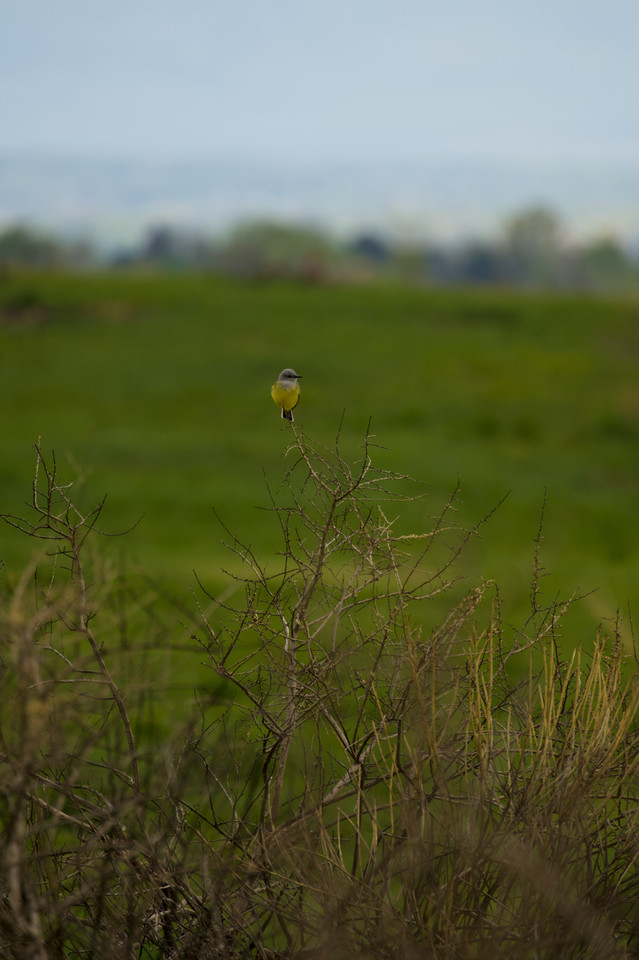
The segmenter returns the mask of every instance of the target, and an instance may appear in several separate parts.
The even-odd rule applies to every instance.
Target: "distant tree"
[[[487,284],[496,283],[503,279],[504,273],[504,267],[503,258],[499,250],[493,245],[487,242],[479,241],[473,241],[464,247],[457,259],[455,273],[455,278],[462,282],[474,284]]]
[[[429,245],[427,252],[428,278],[429,282],[436,284],[443,284],[448,285],[458,283],[458,259],[455,252],[445,248],[437,244],[433,243]]]
[[[373,265],[382,265],[388,262],[392,254],[389,244],[377,235],[370,233],[364,233],[355,237],[348,245],[348,252],[359,258],[364,260]]]
[[[138,263],[164,268],[198,269],[212,266],[214,258],[214,247],[211,241],[197,234],[190,234],[185,231],[170,225],[161,224],[150,227],[139,250],[128,256],[124,262],[125,264]]]
[[[142,252],[143,256],[156,261],[165,261],[173,259],[181,252],[181,239],[171,227],[165,226],[158,226],[150,229],[147,235],[146,240]]]
[[[259,220],[241,224],[233,230],[224,248],[223,259],[226,268],[233,273],[259,278],[290,277],[312,280],[322,280],[327,274],[332,251],[330,242],[325,234],[316,228],[268,220]]]
[[[8,227],[0,233],[0,267],[7,268],[15,267],[46,268],[59,266],[64,260],[64,250],[58,242],[24,225],[17,224]]]
[[[559,220],[553,212],[543,207],[534,207],[514,215],[505,225],[503,254],[505,274],[507,279],[518,284],[536,286],[555,286],[561,283],[563,276],[563,269],[561,249],[561,229]]]
[[[580,275],[584,286],[599,290],[615,290],[624,289],[639,282],[639,274],[634,265],[627,254],[616,240],[610,237],[602,237],[591,242],[580,250],[577,257]]]

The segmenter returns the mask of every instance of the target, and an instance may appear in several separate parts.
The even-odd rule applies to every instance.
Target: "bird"
[[[271,395],[274,401],[281,409],[281,415],[283,419],[293,422],[293,415],[292,411],[296,406],[299,400],[300,394],[300,387],[297,381],[302,377],[291,368],[286,368],[279,374],[278,378],[271,388]]]

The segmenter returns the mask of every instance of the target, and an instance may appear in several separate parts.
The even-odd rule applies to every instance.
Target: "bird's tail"
[[[281,414],[282,418],[288,420],[289,422],[293,422],[293,414],[291,410],[287,410],[283,409]]]

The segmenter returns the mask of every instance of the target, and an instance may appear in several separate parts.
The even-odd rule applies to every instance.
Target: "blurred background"
[[[0,147],[0,261],[23,258],[118,264],[136,261],[223,267],[234,270],[280,269],[337,272],[376,272],[411,249],[413,272],[432,282],[528,281],[592,287],[628,285],[639,255],[639,133],[633,117],[637,72],[635,45],[639,13],[629,0],[608,3],[542,0],[531,9],[503,1],[455,0],[447,6],[414,0],[311,4],[282,0],[267,6],[254,0],[226,4],[201,0],[97,4],[63,0],[54,8],[36,0],[5,10],[0,55],[4,107]]]
[[[131,556],[174,583],[189,583],[194,566],[215,585],[224,561],[212,505],[259,549],[276,550],[277,531],[255,507],[267,503],[264,474],[277,484],[288,439],[269,397],[270,382],[289,364],[305,376],[297,421],[313,440],[332,444],[340,423],[346,452],[357,457],[371,416],[381,465],[416,477],[428,492],[428,507],[414,510],[409,523],[425,529],[461,479],[458,524],[472,527],[510,493],[487,532],[469,548],[468,577],[497,577],[522,609],[528,602],[532,555],[546,499],[545,557],[556,578],[549,590],[588,593],[588,619],[609,621],[633,604],[639,566],[634,524],[639,504],[639,128],[636,122],[638,6],[629,1],[541,0],[530,6],[499,0],[302,2],[289,0],[91,2],[26,0],[3,11],[0,62],[3,114],[0,135],[0,364],[5,414],[0,510],[17,513],[30,492],[34,444],[40,435],[70,476],[87,474],[97,497],[107,492],[112,531],[143,520],[126,540]],[[25,554],[6,529],[1,543],[6,575]]]

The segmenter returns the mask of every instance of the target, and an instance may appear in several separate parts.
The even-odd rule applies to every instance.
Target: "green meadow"
[[[571,642],[586,639],[621,612],[629,639],[628,610],[635,607],[639,569],[639,301],[504,291],[436,290],[384,285],[348,286],[242,283],[208,276],[105,274],[83,276],[11,274],[0,279],[0,354],[3,412],[0,511],[22,515],[30,495],[38,437],[46,457],[54,451],[60,478],[81,487],[80,501],[88,507],[106,497],[100,528],[124,536],[106,539],[104,548],[185,598],[196,586],[195,575],[213,594],[225,589],[226,575],[237,563],[219,521],[268,563],[282,549],[277,521],[268,507],[291,463],[285,455],[290,433],[268,393],[279,370],[290,365],[302,374],[302,397],[294,423],[312,443],[338,448],[349,463],[361,458],[367,430],[371,432],[373,465],[414,478],[398,485],[419,500],[387,506],[398,533],[429,531],[458,486],[452,520],[461,532],[479,526],[455,568],[463,590],[482,580],[496,580],[507,614],[521,619],[528,605],[534,555],[543,511],[540,548],[545,596],[586,595],[572,621]],[[8,525],[2,531],[3,576],[16,579],[35,546]]]
[[[4,396],[0,490],[1,538],[0,853],[0,954],[14,957],[262,958],[563,957],[627,960],[637,955],[639,700],[632,626],[639,562],[639,302],[518,292],[236,282],[211,276],[116,274],[12,275],[0,279],[0,350]],[[282,420],[268,390],[285,365],[302,373],[302,398],[292,427]]]

